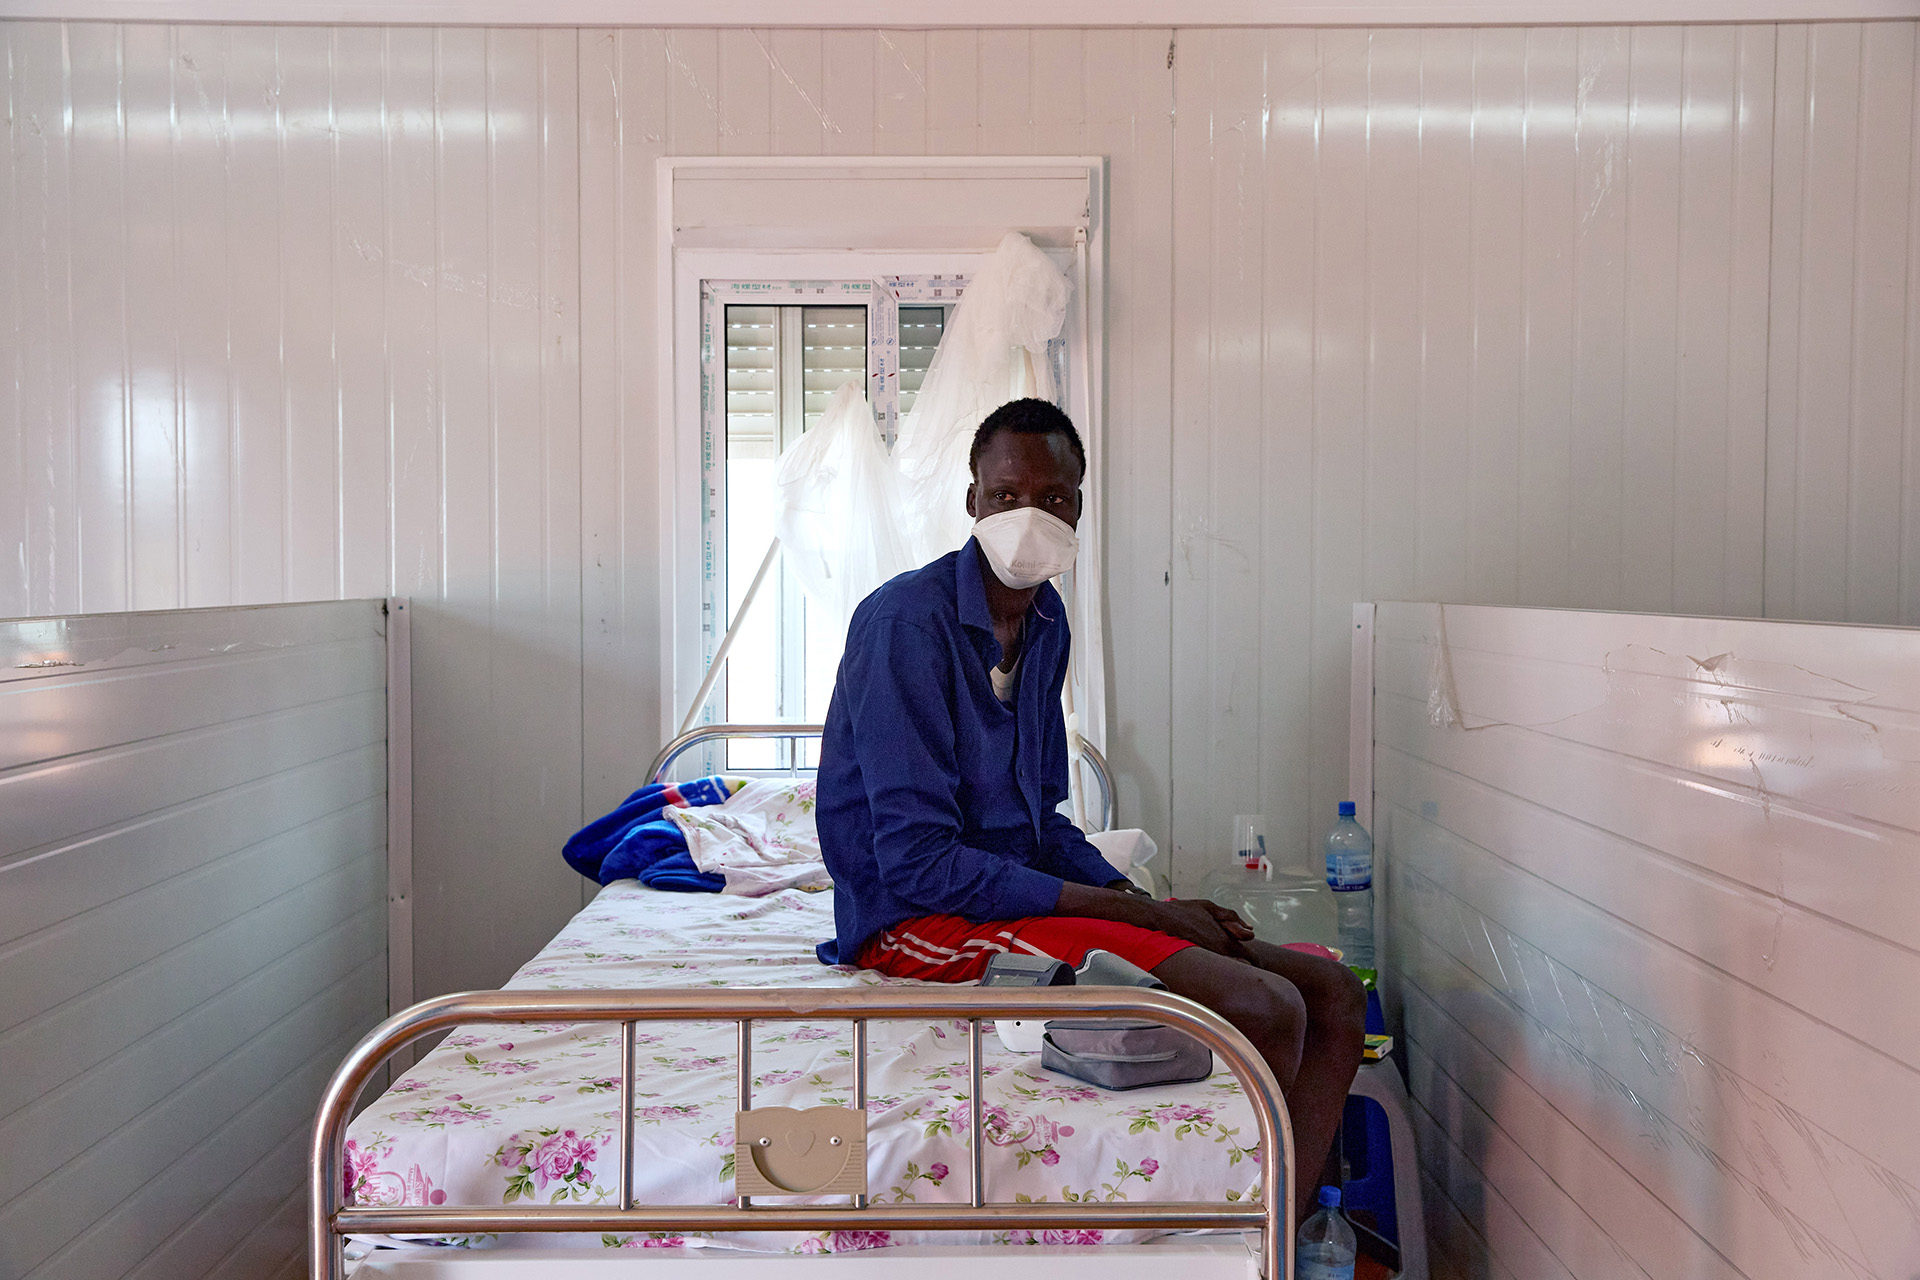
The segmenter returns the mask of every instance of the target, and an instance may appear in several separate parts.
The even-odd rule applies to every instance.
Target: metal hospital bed
[[[773,739],[788,742],[791,760],[800,741],[822,736],[823,726],[819,724],[713,724],[699,726],[680,735],[665,745],[656,756],[646,775],[651,782],[662,782],[675,762],[695,748],[717,740]],[[1110,830],[1114,819],[1114,797],[1110,771],[1104,756],[1090,743],[1074,735],[1069,751],[1076,770],[1084,766],[1100,793],[1099,824],[1094,830]],[[787,766],[773,771],[789,773],[800,766]],[[755,770],[733,770],[748,773],[760,772]]]
[[[929,986],[925,987],[508,991],[455,993],[424,1001],[389,1018],[368,1034],[333,1073],[322,1095],[309,1150],[309,1273],[313,1280],[337,1280],[346,1275],[345,1237],[350,1234],[456,1235],[501,1232],[948,1230],[991,1229],[1253,1229],[1260,1233],[1259,1272],[1271,1280],[1292,1280],[1294,1154],[1291,1127],[1278,1082],[1248,1040],[1220,1016],[1190,1000],[1157,991],[1126,988],[991,989]],[[969,1096],[982,1098],[981,1021],[999,1018],[1049,1018],[1061,1016],[1143,1018],[1179,1028],[1208,1046],[1236,1079],[1255,1117],[1261,1150],[1282,1157],[1264,1163],[1257,1202],[994,1202],[983,1171],[982,1105],[970,1107],[968,1204],[875,1204],[856,1194],[843,1204],[766,1205],[741,1195],[737,1204],[639,1205],[634,1192],[635,1032],[641,1023],[730,1020],[737,1028],[735,1076],[739,1112],[753,1109],[751,1031],[756,1022],[839,1019],[852,1026],[853,1111],[866,1123],[868,1021],[927,1018],[966,1022]],[[617,1023],[621,1029],[618,1107],[619,1166],[617,1203],[588,1205],[348,1207],[343,1184],[346,1131],[361,1093],[383,1062],[417,1040],[464,1024]],[[680,757],[702,744],[731,739],[783,739],[794,745],[821,732],[819,725],[765,724],[700,726],[665,745],[647,774],[659,781]],[[1111,823],[1114,796],[1103,758],[1088,744],[1079,757],[1099,786],[1102,827]],[[793,1261],[781,1255],[742,1255],[738,1266]],[[977,1246],[971,1256],[1013,1257],[1006,1246]],[[1109,1248],[1103,1274],[1122,1274]],[[434,1250],[436,1267],[460,1250]]]

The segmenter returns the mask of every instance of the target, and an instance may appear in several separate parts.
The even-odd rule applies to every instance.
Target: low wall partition
[[[1356,752],[1356,771],[1371,773],[1375,836],[1386,871],[1387,985],[1405,1039],[1438,1273],[1635,1277],[1910,1277],[1920,1270],[1920,726],[1920,630],[1530,609],[1380,603],[1356,630],[1356,726],[1372,725],[1372,752]]]
[[[246,1280],[304,1272],[304,1145],[327,1073],[389,1007],[409,1004],[406,602],[361,601],[0,621],[0,1153],[0,1275],[25,1279],[192,1275]]]

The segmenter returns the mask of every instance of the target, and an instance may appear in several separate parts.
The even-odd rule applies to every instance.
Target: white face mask
[[[972,531],[996,577],[1007,587],[1018,590],[1032,588],[1072,568],[1079,544],[1073,526],[1034,506],[1000,512],[977,520]]]

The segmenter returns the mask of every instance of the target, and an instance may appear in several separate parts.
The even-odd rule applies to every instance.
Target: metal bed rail
[[[784,740],[796,745],[803,739],[822,737],[824,725],[795,723],[749,724],[716,723],[697,727],[669,741],[654,759],[646,777],[649,782],[660,782],[669,767],[683,754],[701,744],[718,739],[751,738]],[[1115,800],[1110,768],[1102,753],[1089,742],[1080,739],[1080,762],[1090,767],[1100,794],[1099,830],[1112,830],[1115,816]]]
[[[344,1237],[351,1233],[461,1234],[503,1232],[611,1232],[661,1230],[804,1231],[866,1229],[1259,1228],[1264,1274],[1270,1280],[1292,1280],[1294,1139],[1279,1083],[1248,1040],[1219,1015],[1188,999],[1149,989],[1118,987],[1046,988],[883,988],[684,989],[467,992],[426,1000],[385,1020],[355,1047],[329,1079],[312,1129],[309,1168],[310,1280],[344,1280]],[[633,1203],[634,1031],[638,1023],[676,1020],[735,1021],[739,1028],[737,1083],[741,1110],[751,1104],[750,1034],[753,1021],[837,1019],[853,1023],[854,1110],[865,1112],[867,1021],[930,1018],[966,1019],[969,1039],[971,1203],[867,1205],[863,1196],[843,1205],[698,1205],[638,1206]],[[1047,1018],[1101,1016],[1149,1019],[1184,1031],[1211,1049],[1240,1082],[1259,1129],[1262,1175],[1259,1202],[1015,1203],[988,1201],[983,1179],[981,1019]],[[422,1037],[467,1023],[618,1022],[621,1026],[619,1203],[601,1206],[446,1206],[346,1207],[344,1169],[346,1131],[360,1093],[386,1058]]]

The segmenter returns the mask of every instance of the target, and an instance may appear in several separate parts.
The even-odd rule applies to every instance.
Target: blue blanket
[[[721,892],[725,883],[721,875],[701,872],[692,860],[681,828],[663,815],[667,805],[690,807],[722,803],[743,786],[745,779],[713,776],[676,784],[649,784],[629,796],[617,809],[582,828],[563,846],[563,858],[578,872],[602,885],[633,877],[652,888],[684,892]]]

